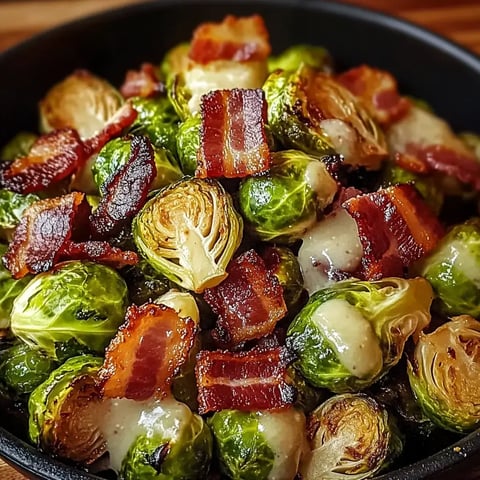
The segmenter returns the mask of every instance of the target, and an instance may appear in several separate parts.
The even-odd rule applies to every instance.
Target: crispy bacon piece
[[[195,339],[196,329],[195,322],[189,317],[182,318],[172,309],[168,307],[151,303],[138,307],[133,305],[128,308],[125,322],[106,350],[105,361],[99,372],[99,380],[104,396],[114,398],[126,398],[136,400],[145,400],[154,396],[162,398],[169,394],[172,379],[178,369],[186,360]]]
[[[87,158],[87,154],[84,148],[84,144],[75,130],[66,128],[43,135],[36,140],[27,156],[17,158],[12,163],[0,163],[0,187],[24,194],[43,190],[69,176],[81,166]]]
[[[134,265],[138,263],[138,255],[132,251],[124,251],[111,245],[105,241],[87,241],[83,242],[67,242],[61,252],[61,260],[88,260],[108,265],[118,269],[128,265]]]
[[[369,280],[373,280],[388,276],[403,276],[405,268],[428,253],[433,249],[444,234],[444,230],[438,219],[430,210],[413,186],[404,184],[384,189],[371,193],[354,197],[344,202],[343,206],[356,221],[364,253],[362,260],[362,268],[358,275]]]
[[[90,210],[83,193],[76,192],[63,196],[37,201],[26,209],[15,231],[14,237],[4,257],[5,265],[11,273],[14,278],[20,278],[29,273],[35,274],[46,271],[59,261],[66,245],[72,237],[74,225],[81,230],[89,230],[84,227]]]
[[[287,383],[287,372],[286,368],[290,360],[284,348],[277,347],[263,350],[254,350],[247,352],[211,351],[202,350],[197,356],[196,375],[198,391],[199,413],[204,414],[211,411],[217,411],[225,409],[235,409],[244,411],[287,408],[293,403],[296,389]]]
[[[271,49],[268,32],[262,17],[258,15],[247,17],[237,17],[229,15],[220,23],[203,23],[194,31],[189,54],[190,58],[197,63],[204,64],[218,60],[231,60],[240,62],[265,60],[270,55]]]
[[[387,126],[401,118],[408,113],[411,105],[407,99],[399,95],[395,78],[388,72],[365,65],[351,69],[337,76],[337,80],[358,98],[360,98],[370,114],[377,122],[383,126]]]
[[[138,71],[134,70],[129,70],[126,75],[124,82],[120,89],[123,96],[127,98],[138,96],[143,97],[151,97],[163,92],[164,88],[163,84],[160,81],[155,71],[155,67],[150,63],[143,63]]]
[[[91,231],[94,238],[106,238],[115,234],[138,212],[145,202],[150,187],[157,174],[152,145],[146,137],[136,135],[132,140],[129,160],[111,179],[104,187],[103,195],[98,207],[91,216]]]
[[[243,177],[268,170],[270,163],[270,154],[265,129],[265,125],[267,121],[267,106],[262,89],[234,89],[232,90],[218,90],[210,92],[202,97],[201,112],[202,117],[200,150],[198,154],[196,176],[201,178],[224,177],[230,178]]]
[[[218,316],[217,324],[212,334],[219,344],[225,346],[236,346],[246,341],[262,337],[273,332],[276,324],[287,312],[281,285],[275,275],[267,269],[263,260],[254,250],[249,250],[230,262],[227,269],[228,277],[219,285],[204,292],[204,298]]]

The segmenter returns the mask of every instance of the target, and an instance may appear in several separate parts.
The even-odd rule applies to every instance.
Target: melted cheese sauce
[[[329,138],[335,151],[343,156],[346,163],[355,164],[355,147],[357,140],[357,134],[354,128],[344,121],[337,119],[327,119],[320,122],[320,127]]]
[[[383,355],[377,338],[371,325],[356,308],[345,300],[337,299],[331,299],[320,305],[315,311],[312,316],[313,321],[322,331],[332,345],[342,365],[353,375],[359,378],[367,378],[375,376],[383,367]]]
[[[360,241],[356,222],[344,209],[338,209],[337,211],[320,222],[314,227],[307,231],[303,238],[303,242],[298,253],[298,259],[304,279],[304,286],[310,295],[333,282],[328,278],[328,272],[334,269],[350,272],[355,271],[358,267],[363,254],[363,249]]]
[[[303,413],[292,408],[288,410],[280,412],[263,412],[259,413],[258,418],[259,430],[263,435],[266,441],[275,453],[274,464],[268,476],[268,480],[293,480],[296,475],[301,457],[303,453],[308,446],[306,444],[305,417]]]
[[[314,161],[309,162],[305,171],[305,181],[316,194],[320,210],[322,210],[332,202],[338,187],[336,182],[328,172],[323,162],[314,160]]]

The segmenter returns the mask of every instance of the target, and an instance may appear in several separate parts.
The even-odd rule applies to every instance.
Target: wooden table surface
[[[398,16],[425,27],[455,41],[480,55],[480,0],[348,0],[349,3],[368,7]],[[37,33],[70,20],[97,12],[128,4],[139,3],[144,0],[20,0],[10,1],[0,0],[0,52]],[[0,480],[25,480],[23,476],[15,471],[0,460]]]

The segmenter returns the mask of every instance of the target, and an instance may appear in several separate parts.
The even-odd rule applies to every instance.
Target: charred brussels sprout
[[[311,67],[327,73],[331,73],[333,69],[332,67],[333,63],[332,57],[325,47],[302,44],[300,45],[295,45],[288,48],[278,55],[269,57],[268,62],[269,71],[271,72],[279,69],[292,71],[296,70],[301,64],[305,64]]]
[[[363,394],[345,394],[332,397],[315,410],[308,419],[312,450],[306,456],[300,468],[300,472],[304,480],[321,480],[345,479],[358,480],[370,477],[388,466],[401,452],[403,448],[403,441],[395,421],[389,413],[373,399]]]
[[[110,141],[100,151],[92,167],[93,177],[99,191],[102,192],[104,183],[123,166],[128,162],[131,150],[132,136],[118,138]],[[181,178],[183,174],[177,166],[174,159],[169,151],[163,148],[154,148],[154,156],[157,172],[156,176],[151,188],[156,189],[161,188],[177,181]]]
[[[8,190],[0,189],[0,236],[4,239],[9,240],[25,209],[39,199],[38,195],[32,194],[23,195]],[[5,252],[1,252],[2,256]]]
[[[435,302],[443,312],[449,315],[467,314],[480,318],[480,219],[476,218],[456,226],[442,239],[435,250],[422,261],[419,271],[431,284],[436,294]]]
[[[198,115],[187,118],[179,127],[177,138],[177,152],[182,171],[186,175],[194,175],[197,167],[197,153],[200,149],[200,139],[201,117]]]
[[[39,385],[48,378],[49,374],[57,365],[53,360],[38,349],[33,349],[24,343],[20,343],[11,347],[1,354],[5,354],[5,358],[0,365],[0,377],[6,385],[20,395],[29,394]]]
[[[304,414],[292,408],[282,412],[270,412],[266,411],[248,412],[233,410],[223,410],[215,413],[208,421],[214,435],[216,452],[220,465],[221,472],[227,477],[234,480],[260,480],[264,479],[287,480],[293,480],[297,472],[301,455],[305,448],[305,419]]]
[[[70,261],[60,264],[50,271],[35,276],[15,300],[11,315],[11,328],[13,333],[29,345],[43,349],[49,355],[54,357],[57,344],[73,339],[92,351],[102,353],[105,347],[117,331],[118,327],[123,321],[128,299],[128,294],[126,284],[116,271],[109,267],[91,262]]]
[[[241,218],[235,210],[230,196],[223,188],[220,183],[213,180],[185,179],[177,183],[163,189],[154,197],[147,202],[134,220],[132,229],[137,247],[150,264],[173,282],[189,290],[201,292],[205,289],[219,284],[226,276],[227,265],[242,240],[243,223]]]
[[[242,181],[239,191],[239,202],[241,212],[252,232],[264,241],[274,241],[288,243],[299,239],[304,232],[316,222],[317,214],[330,204],[337,190],[337,185],[320,159],[297,150],[287,150],[273,153],[270,171],[262,175],[253,176]]]
[[[153,145],[158,148],[166,148],[174,155],[176,151],[176,137],[178,129],[179,118],[176,113],[170,101],[167,97],[162,97],[148,98],[136,97],[131,100],[134,108],[138,114],[136,119],[130,128],[130,133],[138,135],[145,135],[150,138]]]
[[[30,396],[28,405],[29,415],[29,433],[31,441],[45,451],[60,457],[84,464],[88,464],[98,459],[105,451],[105,446],[103,438],[98,428],[98,419],[103,417],[102,402],[95,381],[95,375],[103,362],[102,358],[91,356],[77,356],[69,359],[62,365],[50,373],[49,377],[34,390]]]
[[[16,135],[6,144],[3,147],[0,151],[0,161],[12,161],[18,157],[26,156],[29,152],[31,147],[38,137],[36,134],[29,132],[21,132]]]
[[[456,432],[468,432],[480,426],[480,388],[478,380],[480,373],[480,322],[469,316],[461,315],[438,327],[433,333],[421,335],[408,367],[409,381],[415,396],[425,415],[437,425],[442,428]]]
[[[353,280],[343,281],[313,294],[306,305],[292,322],[287,332],[287,346],[298,356],[294,365],[311,384],[339,393],[357,391],[365,388],[377,380],[399,361],[402,355],[405,343],[410,336],[418,336],[419,332],[430,322],[430,306],[433,296],[429,283],[421,278],[407,280],[399,278],[389,278],[372,282]]]
[[[285,147],[298,149],[308,153],[324,155],[338,153],[343,155],[346,163],[374,170],[379,169],[382,161],[387,155],[386,144],[382,132],[355,97],[331,76],[303,64],[294,72],[278,70],[270,74],[263,88],[265,92],[268,108],[268,119],[272,132]]]

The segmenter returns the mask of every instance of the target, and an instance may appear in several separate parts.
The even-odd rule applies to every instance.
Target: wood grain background
[[[408,20],[442,35],[479,54],[480,54],[480,0],[349,0],[345,3],[350,3],[382,11]],[[76,18],[128,4],[139,3],[144,0],[24,0],[8,1],[0,0],[0,52],[37,33]],[[0,460],[0,480],[24,480],[24,477]]]

